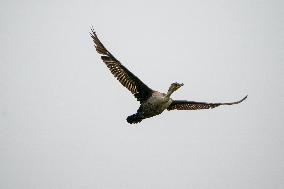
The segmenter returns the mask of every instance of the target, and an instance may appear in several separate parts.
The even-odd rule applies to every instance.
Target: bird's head
[[[182,86],[185,85],[183,83],[179,83],[175,82],[174,84],[173,82],[169,88],[167,95],[170,96],[173,92],[177,90]]]
[[[170,87],[170,90],[175,91],[179,89],[180,87],[184,85],[183,83],[179,83],[175,82],[176,83],[172,83]]]

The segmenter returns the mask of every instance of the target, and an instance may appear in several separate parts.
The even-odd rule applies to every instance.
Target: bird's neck
[[[170,98],[171,94],[176,90],[174,90],[170,87],[166,95],[167,98]]]

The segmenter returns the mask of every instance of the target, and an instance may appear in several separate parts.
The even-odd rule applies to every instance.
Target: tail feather
[[[142,118],[138,115],[137,114],[133,114],[133,115],[127,117],[127,122],[131,124],[135,123],[133,124],[135,124],[140,122],[144,119]]]

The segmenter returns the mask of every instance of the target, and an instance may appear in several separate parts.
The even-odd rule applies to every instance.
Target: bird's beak
[[[182,82],[180,85],[179,83],[179,88],[184,85]]]
[[[178,89],[185,84],[182,83],[180,84],[179,84],[178,88],[176,89]]]

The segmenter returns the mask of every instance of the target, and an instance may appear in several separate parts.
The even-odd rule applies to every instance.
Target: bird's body
[[[146,118],[155,116],[156,115],[160,114],[169,107],[172,102],[172,99],[166,96],[166,94],[155,91],[156,92],[153,92],[151,97],[146,101],[142,103],[141,104],[138,110],[139,113]]]
[[[169,88],[167,93],[162,93],[151,89],[119,62],[104,46],[100,41],[97,36],[93,28],[90,33],[95,45],[96,49],[99,54],[102,54],[101,58],[106,65],[114,76],[118,79],[120,83],[130,91],[140,103],[140,106],[135,114],[127,117],[127,122],[131,124],[140,122],[144,119],[152,117],[161,114],[165,110],[188,110],[209,109],[214,108],[221,105],[230,105],[237,104],[241,102],[247,98],[247,96],[239,101],[228,103],[214,103],[198,102],[182,100],[174,100],[170,98],[171,94],[175,91],[179,89],[184,84],[176,83],[172,83]]]
[[[137,111],[137,113],[130,116],[128,116],[127,121],[130,123],[137,123],[143,120],[144,119],[152,117],[160,114],[169,107],[172,102],[172,99],[168,97],[167,96],[165,93],[161,93],[157,91],[156,91],[152,93],[151,97],[146,100],[146,101],[141,103],[139,108]]]
[[[146,116],[150,115],[150,117],[157,115],[161,113],[169,107],[172,101],[172,99],[168,97],[167,97],[165,93],[162,93],[155,91],[149,99],[141,104],[139,110],[141,107],[141,111],[144,112],[145,117]]]

